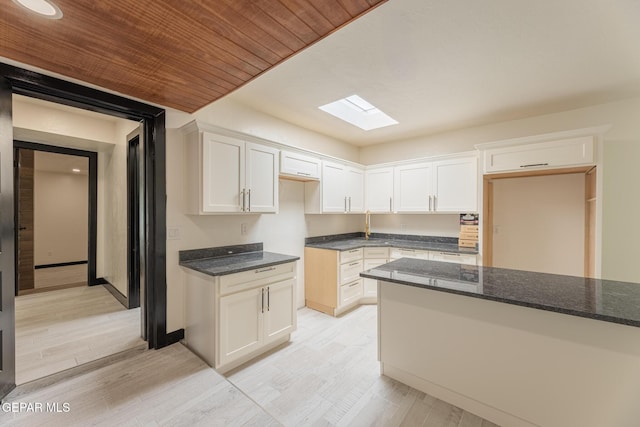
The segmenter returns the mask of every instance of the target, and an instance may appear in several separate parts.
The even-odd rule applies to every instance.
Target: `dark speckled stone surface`
[[[458,247],[458,239],[449,237],[405,235],[377,233],[372,233],[369,240],[366,240],[363,232],[350,233],[335,235],[314,237],[305,239],[305,246],[323,249],[342,251],[355,249],[363,247],[394,247],[406,249],[428,250],[470,254],[478,254],[477,250],[470,248],[462,248]]]
[[[180,251],[179,256],[181,266],[187,268],[212,276],[220,276],[266,267],[296,261],[299,257],[269,252],[262,251],[262,243],[239,245],[200,249],[184,251]]]
[[[640,284],[524,271],[402,258],[362,273],[362,277],[441,291],[572,315],[640,327]]]

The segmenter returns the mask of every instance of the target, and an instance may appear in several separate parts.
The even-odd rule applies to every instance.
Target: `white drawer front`
[[[354,249],[340,252],[340,264],[342,264],[353,261],[362,259],[363,255],[363,248],[357,248],[359,249]]]
[[[442,252],[431,252],[431,260],[436,261],[456,263],[462,264],[475,265],[477,264],[477,259],[476,255],[470,254],[465,254]]]
[[[363,291],[362,280],[358,279],[358,280],[352,282],[344,285],[340,287],[340,307],[345,306],[357,301],[361,298]]]
[[[407,258],[411,258],[429,260],[429,251],[409,249],[392,248],[390,258],[392,259]]]
[[[224,295],[248,289],[292,277],[295,275],[295,262],[288,263],[271,266],[228,275],[220,277],[220,295]]]
[[[389,248],[387,247],[368,247],[364,248],[364,258],[368,258],[385,259],[389,257]]]
[[[340,284],[343,285],[358,279],[360,274],[363,270],[363,260],[358,260],[343,264],[341,264],[340,269]]]

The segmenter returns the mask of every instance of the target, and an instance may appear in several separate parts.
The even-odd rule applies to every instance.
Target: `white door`
[[[477,212],[477,207],[478,190],[477,187],[477,157],[471,157],[434,162],[434,210],[438,212]]]
[[[278,163],[279,150],[270,147],[252,143],[246,143],[246,211],[251,212],[272,213],[276,213],[278,209]]]
[[[345,180],[345,172],[346,166],[328,162],[323,162],[322,187],[322,212],[347,212],[347,192]]]
[[[219,357],[219,364],[225,364],[254,351],[262,345],[263,337],[263,326],[262,305],[263,299],[262,288],[257,288],[219,298],[219,347],[218,351]]]
[[[347,202],[348,212],[359,213],[364,212],[364,171],[360,169],[348,167],[345,172],[347,187]]]
[[[381,168],[379,169],[367,170],[365,182],[365,201],[366,209],[372,212],[385,213],[393,212],[393,179],[394,172],[393,168]]]
[[[397,213],[412,212],[429,212],[433,195],[432,190],[432,163],[418,163],[408,165],[398,166],[395,168],[394,181],[396,204],[395,208]]]
[[[244,156],[245,142],[224,136],[211,134],[204,132],[202,138],[202,174],[202,192],[202,211],[207,212],[242,212],[242,193],[244,188],[245,166]]]
[[[291,279],[266,286],[266,295],[264,316],[265,340],[265,344],[276,340],[293,332],[296,328],[295,290],[295,280]]]

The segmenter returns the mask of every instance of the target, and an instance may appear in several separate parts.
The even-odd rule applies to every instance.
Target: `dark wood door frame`
[[[88,285],[91,286],[103,283],[96,278],[97,250],[97,194],[98,188],[97,153],[89,151],[48,145],[45,144],[14,140],[14,148],[23,149],[84,157],[88,158],[89,167],[88,210],[88,245],[87,249],[88,259],[87,277]],[[15,279],[16,296],[18,294],[18,275],[16,270]],[[19,192],[14,184],[14,201],[19,196]],[[16,225],[18,222],[18,213],[17,210],[14,212]],[[16,227],[15,236],[15,241],[18,242],[18,230]],[[18,247],[16,243],[16,258]],[[14,162],[14,168],[18,167]]]
[[[143,122],[145,144],[143,152],[144,171],[145,205],[146,247],[145,264],[146,290],[145,295],[147,338],[150,348],[160,348],[178,340],[181,334],[167,334],[166,324],[166,149],[165,110],[157,107],[98,90],[6,64],[0,63],[0,78],[4,77],[9,83],[14,93],[131,120]],[[13,210],[10,218],[1,217],[3,222],[10,221],[13,228]],[[11,134],[13,129],[0,129],[0,135],[6,133]],[[12,151],[5,154],[4,145],[0,155],[13,155]],[[10,279],[14,279],[13,270]],[[4,121],[0,125],[7,126]]]

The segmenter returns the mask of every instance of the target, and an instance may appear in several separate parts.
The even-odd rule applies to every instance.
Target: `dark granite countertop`
[[[459,248],[457,238],[447,237],[405,235],[378,233],[371,233],[369,240],[366,240],[363,232],[352,233],[315,237],[305,239],[305,246],[323,249],[342,251],[350,250],[365,247],[395,247],[405,249],[412,249],[438,251],[468,254],[477,254],[478,250],[471,248]]]
[[[179,265],[211,276],[220,276],[291,262],[299,260],[299,257],[269,252],[264,252],[262,243],[238,245],[182,251],[179,252]]]
[[[457,294],[583,317],[640,327],[640,284],[534,272],[403,258],[361,273],[362,277]]]

